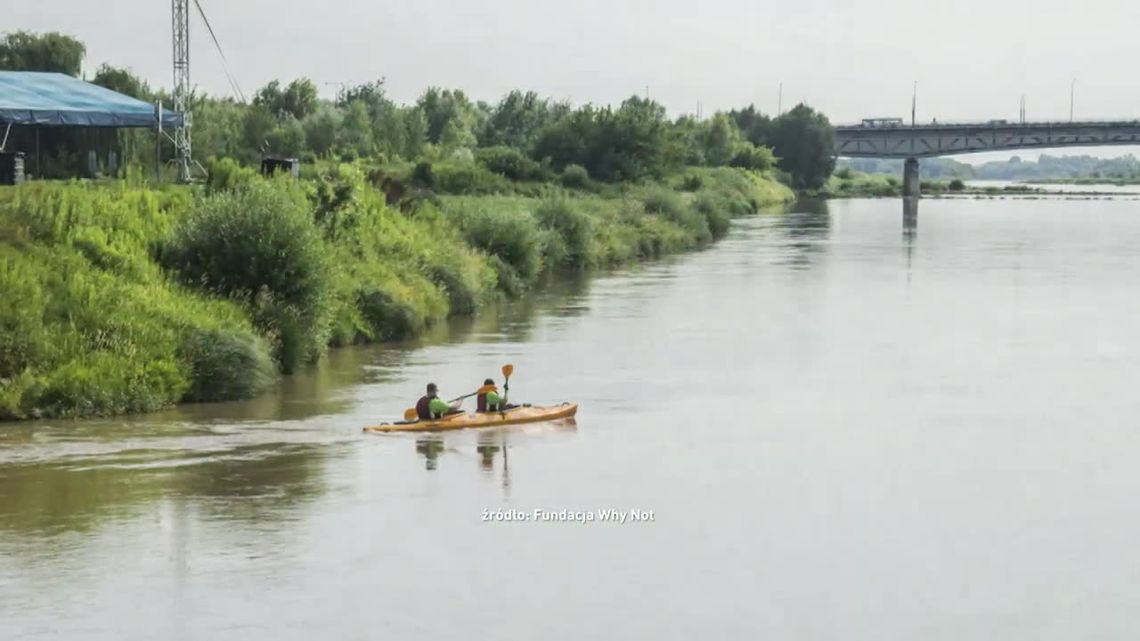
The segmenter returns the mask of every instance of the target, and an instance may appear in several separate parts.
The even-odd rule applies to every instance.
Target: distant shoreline
[[[1058,181],[1012,182],[1006,184],[984,185],[985,180],[951,179],[923,180],[921,184],[922,196],[929,198],[1042,197],[1076,199],[1110,198],[1121,199],[1140,199],[1140,192],[1115,191],[1091,189],[1087,190],[1073,190],[1047,189],[1047,185],[1102,185],[1125,186],[1140,183],[1092,182],[1079,183]],[[867,174],[856,172],[846,172],[833,175],[825,187],[809,195],[831,199],[860,198],[897,198],[902,196],[902,181],[898,176],[881,174]],[[1003,184],[1007,181],[995,181]]]

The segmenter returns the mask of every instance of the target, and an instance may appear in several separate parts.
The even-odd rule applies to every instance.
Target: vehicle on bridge
[[[890,128],[903,126],[903,118],[869,118],[862,120],[862,126],[869,128]]]

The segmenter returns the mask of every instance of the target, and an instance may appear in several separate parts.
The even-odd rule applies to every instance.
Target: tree
[[[259,156],[256,145],[251,147],[243,143],[246,114],[253,110],[246,105],[240,104],[231,99],[222,99],[196,98],[191,101],[191,109],[194,114],[193,147],[194,156],[204,165],[209,158],[231,157],[246,162],[255,162]]]
[[[633,96],[622,103],[617,110],[604,109],[598,112],[598,123],[593,144],[593,166],[586,166],[592,176],[610,181],[635,180],[647,177],[659,177],[683,161],[683,146],[672,131],[663,106],[649,99]]]
[[[307,148],[315,154],[320,155],[326,154],[334,148],[337,138],[337,134],[342,125],[343,117],[339,111],[326,105],[304,121],[305,140]]]
[[[677,132],[666,118],[664,107],[653,101],[636,96],[628,99],[616,110],[609,108],[598,109],[587,105],[546,127],[539,133],[532,152],[536,160],[548,160],[558,170],[574,163],[585,167],[593,178],[606,181],[636,180],[651,176],[660,176],[684,161],[684,146]]]
[[[365,103],[371,110],[372,106],[388,99],[384,87],[385,79],[381,79],[346,88],[338,95],[336,103],[338,107],[344,108],[353,102],[360,101]]]
[[[520,149],[530,149],[540,130],[550,122],[555,113],[549,100],[542,99],[533,91],[524,93],[516,90],[511,92],[489,111],[487,118],[480,130],[479,145],[484,146],[508,146]]]
[[[791,176],[794,187],[800,189],[817,189],[823,186],[835,168],[835,133],[827,118],[804,104],[799,105],[772,121],[771,128],[766,140],[779,160],[777,165]]]
[[[389,158],[404,155],[407,147],[407,132],[401,110],[394,102],[384,99],[372,114],[372,129],[378,150],[388,156]]]
[[[359,157],[367,157],[372,155],[374,151],[374,142],[370,116],[366,105],[360,101],[354,101],[347,107],[338,139],[338,147],[343,151]]]
[[[735,122],[726,114],[718,113],[705,123],[700,134],[702,151],[706,163],[711,166],[723,166],[728,164],[736,155],[744,141],[740,131]]]
[[[436,87],[430,87],[417,102],[417,106],[422,112],[427,124],[427,141],[450,148],[475,145],[475,138],[473,133],[477,119],[476,110],[463,92],[459,90],[442,90]]]
[[[271,115],[281,118],[289,115],[300,120],[315,112],[318,102],[317,89],[311,80],[302,78],[292,81],[283,91],[278,80],[274,80],[258,90],[253,99],[253,105],[264,108]]]
[[[281,96],[280,110],[292,115],[295,119],[300,120],[315,112],[318,104],[318,93],[315,84],[307,78],[301,78],[291,82]]]
[[[243,119],[243,134],[244,148],[252,151],[252,156],[259,156],[267,150],[269,137],[277,124],[277,120],[264,106],[255,105],[246,109]]]
[[[729,116],[734,120],[745,138],[755,145],[761,145],[765,143],[771,130],[772,120],[767,116],[759,112],[753,105],[749,106],[741,110],[734,110],[729,112]]]
[[[91,82],[102,87],[148,102],[153,101],[153,95],[149,86],[142,80],[128,69],[117,68],[105,63],[100,66]]]
[[[258,90],[255,94],[252,102],[254,106],[263,107],[270,115],[275,115],[280,107],[283,93],[280,86],[280,81],[274,80]]]
[[[404,129],[404,149],[402,154],[405,158],[412,159],[419,157],[422,153],[427,140],[427,121],[422,111],[417,106],[402,110],[402,118]]]
[[[83,43],[69,36],[54,32],[42,34],[35,34],[24,30],[6,34],[0,41],[0,70],[56,72],[78,77],[87,49]]]
[[[556,169],[561,170],[572,164],[592,169],[591,149],[595,144],[598,110],[591,105],[585,105],[547,126],[538,133],[531,155],[538,161],[549,161]]]
[[[269,131],[266,137],[266,149],[268,153],[282,156],[295,157],[300,155],[306,148],[306,133],[300,121],[288,114],[286,117],[279,120],[274,128]]]

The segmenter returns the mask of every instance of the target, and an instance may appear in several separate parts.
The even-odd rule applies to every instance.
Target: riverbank
[[[977,198],[1010,196],[1037,197],[1051,196],[1084,197],[1120,196],[1123,192],[1091,189],[1085,190],[1071,190],[1049,189],[1048,185],[1103,185],[1116,183],[1051,182],[1045,183],[1013,183],[987,184],[956,179],[943,180],[922,180],[920,186],[923,197],[973,197]],[[854,198],[897,198],[902,196],[902,177],[886,174],[868,174],[844,169],[831,176],[824,188],[810,193],[810,196],[831,199]],[[1127,186],[1126,182],[1118,186]]]
[[[1029,184],[1053,184],[1076,185],[1102,185],[1125,186],[1140,185],[1140,176],[1083,176],[1083,177],[1049,179],[1035,179],[1024,181]]]
[[[0,189],[0,288],[7,304],[0,308],[0,419],[91,416],[151,411],[180,402],[246,399],[265,391],[277,377],[319,360],[329,347],[409,338],[452,316],[473,314],[495,298],[522,296],[549,273],[621,265],[706,246],[727,233],[730,219],[790,200],[793,193],[767,175],[735,169],[690,169],[663,182],[582,188],[554,185],[502,195],[418,192],[415,200],[393,206],[360,166],[323,167],[303,181],[265,180],[247,171],[216,172],[206,187],[151,187],[130,182],[35,183]]]

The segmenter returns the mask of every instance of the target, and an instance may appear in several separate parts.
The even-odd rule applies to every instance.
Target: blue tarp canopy
[[[0,124],[43,126],[102,127],[156,127],[156,117],[154,105],[61,73],[0,71]],[[162,109],[162,127],[167,128],[180,124],[182,115]]]

